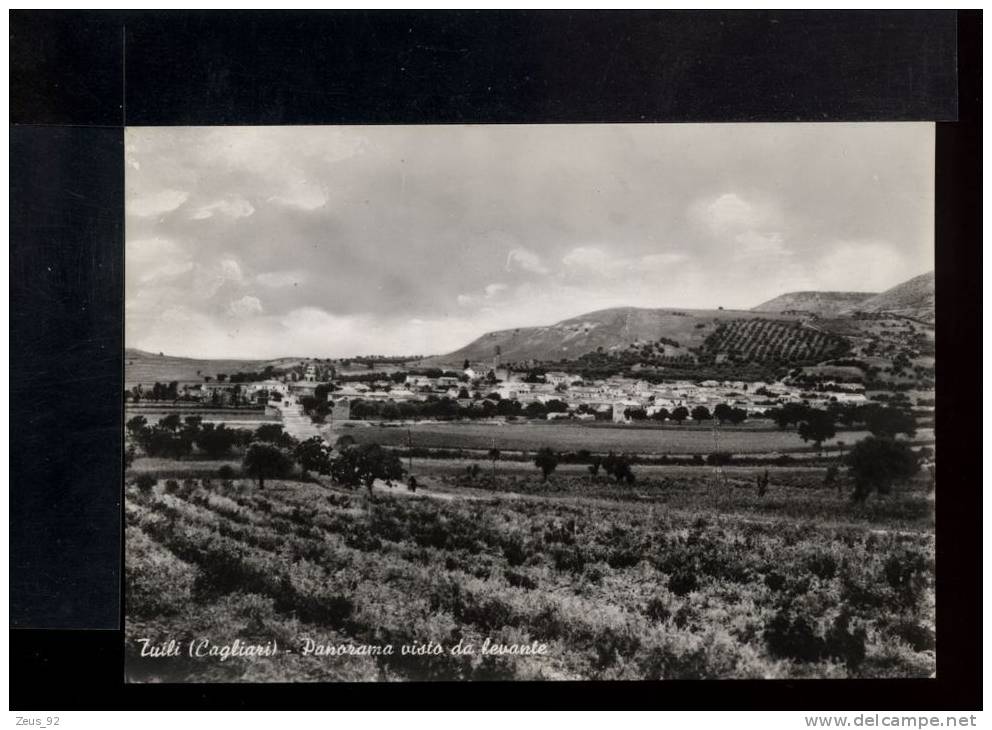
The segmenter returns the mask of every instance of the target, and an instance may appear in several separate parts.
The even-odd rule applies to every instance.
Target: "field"
[[[761,362],[771,361],[815,360],[838,355],[847,350],[847,343],[845,339],[810,328],[762,319],[754,318],[721,323],[703,344],[703,351],[711,354],[726,353],[734,360]]]
[[[634,489],[565,472],[543,485],[535,474],[512,473],[476,478],[418,471],[423,487],[415,493],[379,484],[375,499],[326,484],[273,480],[263,491],[247,480],[160,482],[145,492],[129,485],[126,495],[127,676],[130,681],[323,681],[482,679],[654,679],[677,678],[928,677],[934,672],[932,496],[917,482],[859,508],[822,482],[822,470],[774,470],[768,495],[757,497],[747,469],[726,469],[726,480],[714,481],[708,470],[645,471]],[[254,644],[278,641],[277,656],[200,659],[140,657],[138,639],[185,642],[203,637]],[[395,647],[394,654],[303,655],[305,639],[328,646]],[[481,653],[484,641],[509,646],[545,646],[540,654]],[[474,654],[452,654],[459,641],[477,647]],[[404,654],[399,647],[417,645],[426,653]]]
[[[278,414],[267,415],[262,408],[218,408],[190,406],[173,406],[169,404],[156,405],[126,406],[125,411],[125,422],[137,415],[144,416],[149,423],[156,423],[163,418],[172,414],[177,414],[183,418],[194,416],[200,417],[205,422],[230,424],[234,426],[251,427],[265,423],[276,423],[282,421]]]
[[[218,373],[230,374],[238,372],[257,371],[269,365],[279,368],[288,367],[301,362],[301,358],[284,358],[272,360],[196,359],[157,354],[127,348],[125,352],[124,384],[127,389],[139,383],[148,386],[156,382],[202,383],[204,376],[216,377]]]
[[[794,430],[720,429],[717,442],[711,429],[685,427],[647,428],[566,424],[558,422],[475,423],[444,423],[432,422],[413,425],[410,430],[413,446],[432,448],[488,449],[494,446],[503,450],[534,450],[546,445],[561,451],[588,450],[594,452],[618,451],[645,454],[706,454],[719,450],[735,453],[760,454],[812,451],[813,445],[804,443]],[[359,443],[376,443],[393,446],[407,446],[407,427],[370,426],[336,429],[332,439],[345,433],[350,434]],[[836,446],[840,441],[849,446],[868,434],[863,431],[847,431],[826,442],[826,446]],[[932,429],[920,429],[915,440],[932,440]]]

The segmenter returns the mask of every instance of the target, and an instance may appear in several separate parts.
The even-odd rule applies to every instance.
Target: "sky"
[[[458,348],[488,331],[552,323],[608,307],[749,308],[785,292],[801,290],[880,291],[933,268],[934,125],[928,123],[885,124],[499,125],[487,126],[143,127],[126,129],[125,345],[167,354],[206,358],[441,354]]]

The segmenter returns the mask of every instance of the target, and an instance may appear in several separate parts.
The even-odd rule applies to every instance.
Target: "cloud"
[[[246,295],[239,299],[231,301],[228,305],[228,312],[231,316],[240,317],[247,317],[253,315],[262,313],[263,309],[261,301],[257,297]]]
[[[144,238],[130,238],[126,240],[125,249],[126,265],[129,267],[135,264],[145,264],[149,263],[157,265],[184,255],[183,249],[172,239],[159,236]]]
[[[491,283],[484,288],[486,298],[492,298],[497,296],[508,289],[508,285],[496,282],[498,283]]]
[[[220,262],[220,269],[222,277],[227,280],[239,282],[243,279],[243,274],[240,266],[237,261],[230,259],[225,259]]]
[[[748,230],[734,236],[733,254],[739,258],[746,258],[758,256],[789,256],[793,253],[785,247],[782,234],[776,231],[763,233],[752,230]]]
[[[706,228],[714,235],[721,236],[740,233],[748,230],[764,228],[778,224],[779,216],[770,204],[746,200],[735,193],[724,193],[714,198],[707,198],[696,201],[690,208],[690,216]]]
[[[312,211],[325,206],[328,201],[327,188],[317,183],[309,182],[305,179],[299,179],[291,182],[283,188],[279,194],[270,197],[267,201],[276,203],[303,211]]]
[[[161,265],[152,269],[139,277],[139,281],[143,284],[147,284],[165,280],[174,279],[192,271],[194,265],[192,261],[167,261]]]
[[[136,196],[129,195],[126,200],[126,212],[131,215],[142,217],[154,217],[178,209],[189,197],[189,193],[179,190],[168,189]]]
[[[669,252],[645,255],[640,257],[619,255],[614,253],[609,253],[598,247],[582,246],[572,250],[561,259],[568,272],[573,275],[588,276],[603,278],[624,277],[618,284],[626,285],[629,277],[664,272],[688,260],[688,255],[678,252]]]
[[[257,274],[255,280],[259,283],[267,287],[274,288],[283,288],[297,285],[306,280],[306,276],[303,272],[297,271],[276,271]]]
[[[583,247],[575,248],[563,257],[562,262],[568,268],[601,273],[624,266],[625,262],[610,256],[600,249],[595,247]]]
[[[236,219],[251,216],[255,211],[254,207],[245,199],[238,197],[220,200],[206,205],[201,206],[194,211],[191,217],[195,220],[202,220],[212,218],[216,213],[227,217]]]
[[[690,260],[687,254],[676,252],[669,253],[655,254],[644,255],[639,262],[639,267],[646,271],[655,272],[668,270],[672,267]]]
[[[883,276],[869,277],[865,262],[887,261],[893,278],[908,268],[907,277],[932,267],[933,236],[933,124],[829,125],[610,125],[557,126],[219,127],[130,128],[125,132],[127,211],[125,341],[181,355],[319,354],[454,349],[487,330],[545,324],[607,306],[684,307],[749,306],[787,291],[850,283],[876,288]],[[326,313],[318,333],[298,321],[282,322],[287,313],[311,307]],[[231,317],[227,305],[246,296],[258,297],[264,309],[247,317]],[[160,323],[160,314],[180,302],[196,315],[186,325]],[[887,258],[888,248],[848,249],[866,244],[892,245],[905,261]]]
[[[538,274],[549,274],[549,269],[543,263],[539,255],[528,249],[520,247],[511,250],[507,256],[506,265],[507,271],[520,270]]]
[[[886,241],[867,240],[863,241],[837,241],[825,247],[826,253],[819,258],[812,270],[817,286],[825,290],[880,292],[921,273],[918,262],[908,260],[896,246]]]

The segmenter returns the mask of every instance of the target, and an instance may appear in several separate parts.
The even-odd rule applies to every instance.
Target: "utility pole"
[[[719,461],[720,458],[719,453],[720,453],[718,436],[718,431],[716,423],[716,419],[714,419],[713,427],[712,427],[714,443],[714,457],[715,461],[714,468],[714,472],[717,478],[725,487],[728,485],[726,477],[724,473],[722,465]]]
[[[407,431],[408,459],[408,470],[412,476],[413,459],[412,454],[412,433],[410,428],[408,425]]]

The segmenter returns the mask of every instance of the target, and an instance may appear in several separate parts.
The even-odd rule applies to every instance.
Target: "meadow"
[[[575,424],[556,422],[531,422],[498,423],[455,423],[429,422],[413,424],[408,430],[405,426],[374,426],[335,429],[331,440],[347,432],[358,443],[376,443],[389,446],[407,446],[410,438],[414,446],[433,448],[489,449],[494,446],[502,450],[532,451],[541,446],[549,446],[560,451],[577,451],[583,448],[593,452],[617,451],[644,454],[706,454],[719,450],[733,453],[762,454],[813,451],[813,444],[805,443],[794,430],[785,431],[774,428],[759,429],[752,427],[734,429],[720,428],[715,439],[712,428],[684,427],[649,427]],[[836,447],[840,442],[850,445],[867,436],[867,431],[840,431],[836,437],[825,442],[825,448]],[[914,440],[927,441],[933,438],[933,429],[921,429]]]
[[[274,480],[261,491],[248,479],[161,479],[150,489],[126,489],[126,668],[129,681],[291,681],[881,677],[928,677],[935,671],[934,644],[932,497],[918,481],[858,508],[823,482],[822,470],[774,469],[768,494],[758,498],[748,469],[727,469],[718,481],[706,470],[639,470],[637,485],[623,487],[566,470],[546,482],[518,471],[473,478],[451,472],[419,472],[421,490],[378,485],[375,497],[315,481]],[[274,657],[207,659],[140,657],[138,639],[186,641],[201,637],[257,643],[277,640],[282,653]],[[313,656],[299,651],[307,638],[325,645],[423,645],[430,641],[444,648],[440,654]],[[544,655],[462,654],[448,651],[459,642],[480,648],[486,640],[507,645],[545,644]]]

